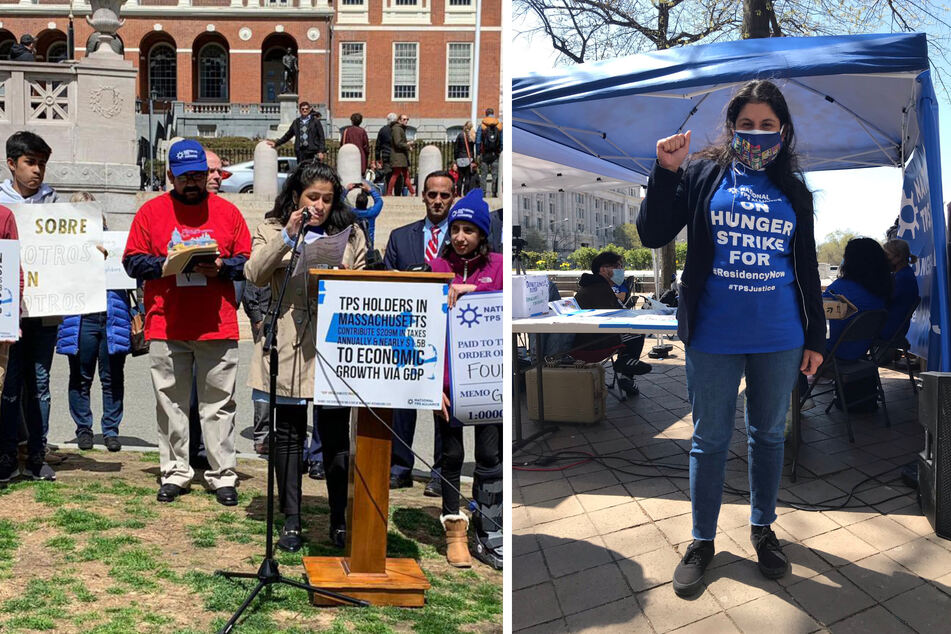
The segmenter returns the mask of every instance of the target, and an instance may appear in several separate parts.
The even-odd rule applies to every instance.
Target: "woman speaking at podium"
[[[306,438],[307,419],[314,386],[317,298],[308,296],[308,275],[290,277],[283,303],[279,308],[276,341],[280,363],[277,386],[275,454],[269,458],[275,460],[280,507],[285,518],[278,544],[283,550],[294,552],[302,547],[300,517],[303,443]],[[287,179],[271,210],[253,235],[251,256],[245,266],[246,279],[255,285],[271,287],[271,296],[277,301],[295,240],[300,232],[332,235],[352,228],[341,264],[342,269],[365,269],[366,243],[364,232],[355,224],[356,218],[345,206],[341,182],[333,168],[316,160],[301,163]],[[330,539],[337,547],[344,548],[346,535],[345,519],[347,498],[350,408],[346,407],[317,406],[314,418],[323,444],[323,458],[330,510]],[[249,379],[254,399],[267,401],[269,393],[269,355],[263,352],[264,336],[256,344]],[[304,221],[305,210],[311,214],[309,220]]]
[[[452,272],[456,275],[450,286],[448,304],[451,309],[460,296],[470,292],[503,290],[502,255],[492,252],[488,239],[490,232],[489,211],[481,189],[474,189],[454,204],[449,215],[449,236],[440,253],[431,263],[432,272]],[[475,454],[476,466],[473,479],[473,498],[478,510],[473,519],[476,538],[476,557],[497,569],[502,569],[502,424],[484,424],[475,426]],[[455,567],[471,567],[467,536],[468,519],[460,513],[459,502],[460,477],[464,454],[462,422],[448,416],[448,408],[444,406],[442,414],[436,415],[443,441],[442,475],[450,486],[442,486],[442,511],[440,519],[446,532],[448,562]],[[448,404],[449,373],[448,360],[444,378],[444,404]]]

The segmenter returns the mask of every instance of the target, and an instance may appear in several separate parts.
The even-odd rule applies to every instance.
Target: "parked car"
[[[230,177],[222,181],[220,191],[226,193],[253,193],[253,160],[228,166],[226,170],[231,173]],[[297,166],[297,159],[293,157],[278,157],[278,191],[282,187],[286,178]]]

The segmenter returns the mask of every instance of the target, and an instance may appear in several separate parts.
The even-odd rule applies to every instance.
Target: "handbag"
[[[140,356],[147,354],[150,346],[149,342],[145,337],[145,311],[143,306],[137,301],[134,291],[130,290],[129,297],[131,304],[131,322],[130,353],[133,357]]]
[[[463,135],[464,145],[466,151],[467,157],[462,157],[456,158],[456,162],[457,166],[462,168],[470,166],[472,161],[470,152],[469,147],[468,140],[465,136],[464,131],[462,134]]]

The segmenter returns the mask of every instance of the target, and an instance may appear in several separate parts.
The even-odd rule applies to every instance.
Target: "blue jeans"
[[[29,455],[40,455],[44,453],[49,424],[50,402],[50,372],[57,335],[58,325],[43,326],[41,318],[25,318],[21,321],[22,337],[11,347],[0,409],[0,454],[16,455],[20,422],[21,407],[25,417]]]
[[[751,507],[751,524],[760,526],[769,525],[776,519],[775,509],[783,463],[785,417],[790,405],[791,392],[797,378],[802,358],[802,348],[772,353],[744,354],[709,354],[687,346],[686,351],[686,378],[694,425],[690,461],[690,486],[693,516],[693,539],[714,540],[723,489],[728,452],[734,428],[734,416],[740,379],[745,374],[747,379],[745,417],[748,440],[748,454]]]
[[[82,315],[78,343],[78,354],[68,356],[70,372],[68,397],[70,414],[77,426],[77,432],[83,429],[92,431],[93,417],[90,405],[90,392],[97,365],[102,390],[103,408],[101,423],[103,437],[118,436],[118,428],[123,416],[124,372],[125,354],[109,355],[106,328],[106,312]]]
[[[401,478],[411,477],[415,460],[413,452],[396,438],[393,438],[391,448],[391,464],[390,475]],[[394,409],[391,426],[395,435],[402,439],[408,445],[412,448],[416,428],[417,410]],[[434,416],[434,454],[430,479],[436,479],[441,472],[443,446],[443,441],[440,426],[436,421]]]

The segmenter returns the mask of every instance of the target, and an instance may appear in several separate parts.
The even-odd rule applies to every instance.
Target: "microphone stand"
[[[231,632],[240,617],[260,591],[270,585],[277,583],[285,584],[345,603],[362,607],[369,606],[368,602],[316,587],[284,577],[280,572],[278,564],[274,556],[273,536],[274,520],[275,445],[276,427],[277,384],[279,366],[278,349],[276,343],[276,336],[279,313],[288,284],[300,255],[298,250],[306,225],[310,218],[310,213],[305,210],[300,230],[296,237],[289,265],[286,270],[277,301],[272,303],[268,312],[267,335],[263,349],[269,356],[269,389],[268,446],[266,537],[266,548],[264,560],[256,573],[233,572],[218,570],[214,574],[231,579],[257,579],[258,583],[218,634],[227,634]]]

